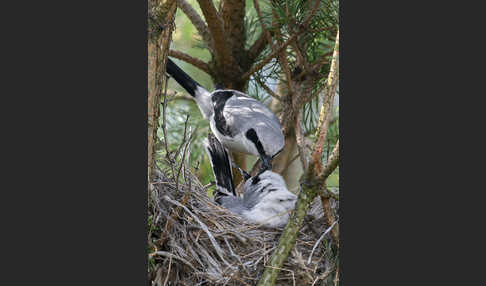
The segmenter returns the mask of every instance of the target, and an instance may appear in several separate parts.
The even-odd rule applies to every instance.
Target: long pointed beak
[[[270,156],[266,156],[266,155],[261,157],[262,161],[262,169],[263,171],[261,172],[268,170],[272,170],[272,162],[271,164],[272,158]]]

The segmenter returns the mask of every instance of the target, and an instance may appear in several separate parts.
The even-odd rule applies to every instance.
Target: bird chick
[[[289,215],[295,206],[297,200],[297,196],[289,191],[282,177],[277,173],[267,170],[247,180],[243,187],[244,192],[242,197],[237,197],[232,177],[231,165],[228,154],[224,147],[215,137],[210,135],[204,142],[204,146],[209,157],[213,171],[216,183],[216,192],[214,196],[216,202],[234,213],[242,216],[251,222],[265,225],[271,227],[280,227],[285,226],[288,221]]]

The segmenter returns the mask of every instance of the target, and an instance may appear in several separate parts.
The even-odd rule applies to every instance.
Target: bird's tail
[[[231,164],[229,158],[228,153],[220,142],[211,134],[209,134],[207,139],[204,140],[204,146],[209,157],[213,171],[216,183],[216,192],[214,196],[216,202],[220,203],[219,201],[222,197],[227,196],[236,196],[232,174]]]
[[[197,82],[181,69],[169,58],[167,58],[166,70],[168,74],[172,77],[190,94],[194,97],[195,97],[197,87],[201,85]]]

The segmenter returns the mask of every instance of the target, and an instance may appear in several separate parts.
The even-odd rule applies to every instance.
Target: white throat
[[[209,119],[212,115],[214,111],[213,106],[213,104],[211,98],[211,93],[199,86],[198,86],[196,91],[195,92],[195,99],[198,106],[205,119]]]

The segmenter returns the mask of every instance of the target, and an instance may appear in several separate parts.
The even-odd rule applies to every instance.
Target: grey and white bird
[[[263,104],[257,100],[239,91],[228,89],[217,89],[212,92],[209,92],[176,65],[172,60],[168,59],[166,69],[168,74],[178,82],[190,95],[194,97],[199,108],[204,117],[209,120],[211,129],[220,142],[229,150],[252,155],[259,156],[262,161],[262,171],[272,168],[271,159],[275,156],[283,149],[285,142],[280,123],[277,117]]]
[[[244,192],[242,197],[237,196],[234,186],[231,166],[228,154],[224,147],[215,137],[210,135],[204,142],[204,146],[209,157],[213,171],[216,183],[216,192],[214,196],[215,202],[221,205],[236,214],[240,215],[251,222],[261,224],[272,227],[280,227],[285,226],[288,221],[290,212],[295,206],[297,200],[297,196],[289,191],[282,177],[277,173],[267,170],[247,180],[244,185]]]

